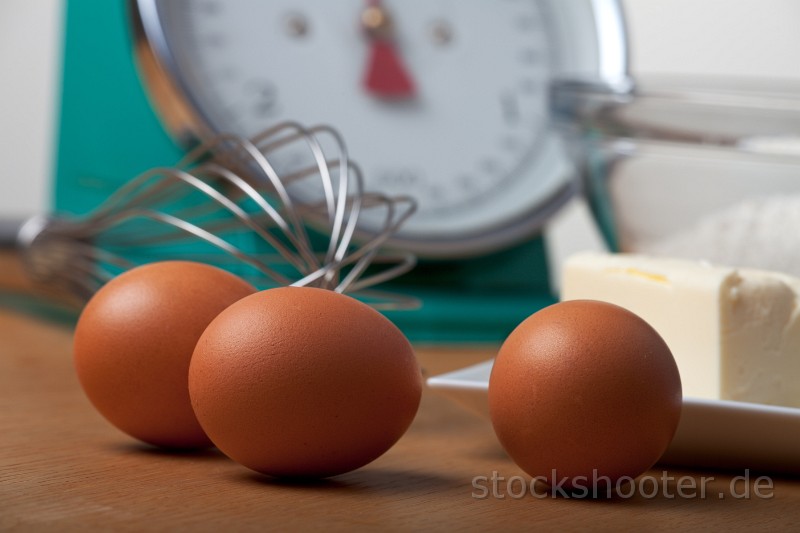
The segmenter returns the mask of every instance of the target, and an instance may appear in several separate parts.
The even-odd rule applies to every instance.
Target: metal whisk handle
[[[10,219],[0,218],[0,249],[12,249],[18,247],[20,230],[25,223],[25,219]]]
[[[34,216],[26,219],[20,218],[0,218],[0,291],[39,297],[44,297],[46,301],[58,305],[65,305],[69,308],[79,308],[81,302],[71,292],[48,281],[52,281],[49,277],[60,268],[69,265],[58,258],[51,258],[52,253],[48,251],[30,256],[32,242],[45,231],[52,219],[45,216]]]
[[[38,215],[27,218],[0,218],[0,250],[5,250],[23,248],[27,248],[48,224],[51,219],[47,217]]]
[[[24,250],[21,238],[22,231],[29,219],[17,218],[0,218],[0,291],[10,291],[17,293],[34,294],[38,292],[38,288],[31,278],[27,268],[23,261]]]

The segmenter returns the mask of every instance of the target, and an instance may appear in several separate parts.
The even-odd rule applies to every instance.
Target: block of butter
[[[800,407],[800,279],[774,272],[716,266],[701,262],[624,254],[581,253],[568,258],[563,273],[562,300],[583,299],[603,300],[625,307],[643,318],[659,332],[673,352],[682,378],[684,396],[742,401]]]

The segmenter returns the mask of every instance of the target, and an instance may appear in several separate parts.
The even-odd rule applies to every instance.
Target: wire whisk
[[[412,308],[417,302],[402,295],[375,291],[372,287],[409,271],[416,263],[412,253],[383,251],[382,246],[417,209],[411,196],[390,196],[364,190],[361,170],[349,157],[341,134],[327,126],[306,127],[290,121],[275,126],[250,139],[222,134],[198,146],[173,167],[152,168],[122,186],[101,205],[84,216],[37,216],[0,227],[0,247],[15,248],[30,278],[49,289],[82,303],[116,274],[145,262],[168,259],[197,260],[228,268],[262,288],[273,286],[315,286],[358,296],[377,308]]]

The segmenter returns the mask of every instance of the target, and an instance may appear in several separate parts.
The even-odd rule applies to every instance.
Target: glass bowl
[[[798,85],[747,79],[695,79],[663,78],[635,81],[628,78],[610,81],[584,80],[558,80],[552,90],[554,114],[577,161],[581,161],[584,191],[611,246],[619,251],[707,260],[719,264],[783,271],[800,276],[800,90]]]

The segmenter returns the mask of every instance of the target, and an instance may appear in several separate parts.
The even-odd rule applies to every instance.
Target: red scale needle
[[[367,0],[367,6],[362,15],[362,26],[370,41],[370,52],[363,81],[363,85],[368,93],[378,98],[395,99],[409,99],[414,97],[416,92],[414,82],[394,44],[393,28],[389,17],[380,0]]]

